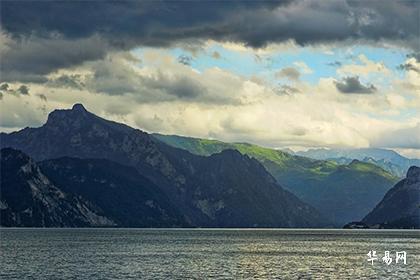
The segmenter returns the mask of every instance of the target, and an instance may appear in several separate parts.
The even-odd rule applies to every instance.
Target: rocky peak
[[[357,165],[362,163],[362,162],[356,159],[353,159],[349,165],[351,166],[352,165]]]
[[[61,125],[70,126],[79,126],[87,121],[93,117],[93,114],[87,111],[83,105],[78,103],[73,105],[72,109],[63,109],[55,110],[49,114],[46,126],[63,126]]]
[[[223,166],[230,166],[231,170],[248,170],[253,169],[254,174],[265,175],[269,175],[265,178],[269,178],[269,182],[274,182],[274,179],[267,173],[265,169],[258,161],[253,158],[243,154],[238,151],[234,149],[227,149],[215,154],[214,154],[209,157],[213,163],[221,164]]]
[[[412,166],[408,169],[407,174],[407,180],[408,180],[412,183],[416,182],[420,182],[420,167],[414,166]]]
[[[71,110],[77,112],[83,113],[87,112],[87,111],[83,105],[79,103],[75,103],[77,104],[74,104]]]

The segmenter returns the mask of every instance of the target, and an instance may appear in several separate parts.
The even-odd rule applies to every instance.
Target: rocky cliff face
[[[76,105],[70,110],[57,110],[51,113],[46,124],[39,128],[29,128],[9,134],[1,134],[1,147],[13,147],[21,150],[38,160],[52,159],[62,157],[69,157],[87,159],[103,159],[131,167],[139,174],[152,183],[156,189],[170,199],[170,206],[167,202],[159,204],[178,210],[172,218],[181,223],[176,213],[180,213],[187,224],[191,226],[220,226],[251,227],[256,226],[279,227],[318,227],[326,224],[315,210],[297,199],[294,195],[283,190],[258,162],[234,151],[228,151],[209,157],[197,156],[183,150],[171,147],[157,140],[146,133],[136,129],[100,118],[89,112],[81,105]],[[65,187],[72,175],[61,174],[68,176],[59,183]],[[83,172],[78,168],[74,168],[79,176]],[[43,164],[46,168],[53,168],[53,165]],[[54,176],[55,171],[49,174]],[[68,184],[69,188],[74,184]]]
[[[67,193],[81,197],[102,209],[104,214],[115,222],[116,226],[123,227],[176,227],[189,226],[182,215],[165,194],[152,182],[140,174],[132,167],[126,166],[104,159],[85,159],[64,157],[56,159],[48,160],[39,163],[40,168],[45,175],[60,186],[61,190]]]
[[[363,222],[369,225],[379,225],[380,227],[391,228],[420,228],[420,167],[413,166],[408,169],[406,178],[397,183],[393,188],[388,191],[382,200],[363,220]]]
[[[60,227],[111,226],[115,225],[114,221],[104,216],[101,209],[91,204],[87,201],[77,196],[65,193],[52,183],[41,171],[37,164],[26,155],[19,151],[8,148],[1,150],[1,171],[0,206],[1,226],[8,226]]]
[[[234,150],[226,150],[203,159],[195,168],[191,186],[186,192],[186,200],[204,213],[208,221],[208,226],[239,227],[245,224],[254,227],[312,227],[314,218],[320,227],[329,224],[324,221],[315,209],[302,202],[290,193],[279,187],[274,179],[257,160],[245,156]]]

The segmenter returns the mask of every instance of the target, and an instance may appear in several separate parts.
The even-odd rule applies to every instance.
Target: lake
[[[358,279],[362,278],[377,279],[420,279],[420,231],[380,230],[363,230],[247,229],[31,229],[1,228],[0,233],[0,279],[204,279],[208,278],[221,279]],[[395,263],[395,251],[405,251],[407,264]],[[378,259],[372,264],[367,259],[367,252],[375,249]],[[385,251],[389,251],[393,261],[388,265],[382,261]]]

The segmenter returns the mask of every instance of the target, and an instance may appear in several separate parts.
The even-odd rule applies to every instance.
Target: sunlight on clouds
[[[237,42],[220,42],[212,40],[208,40],[205,44],[205,49],[209,49],[216,46],[219,46],[227,50],[238,52],[246,52],[255,54],[260,55],[267,55],[280,52],[295,52],[299,49],[297,44],[292,40],[287,40],[283,42],[279,43],[269,43],[263,47],[257,48],[250,47],[243,43]]]
[[[409,127],[415,127],[420,120],[418,111],[406,117],[400,117],[409,108],[418,108],[420,97],[419,91],[407,90],[400,92],[393,90],[407,84],[414,86],[419,85],[418,72],[409,69],[403,79],[392,80],[393,87],[386,90],[381,87],[378,93],[365,95],[343,94],[337,90],[334,77],[322,78],[315,84],[299,81],[294,82],[295,92],[285,95],[278,94],[272,84],[258,75],[248,78],[217,67],[211,67],[201,72],[179,62],[165,50],[145,50],[139,57],[123,52],[110,54],[103,60],[87,62],[78,67],[58,71],[48,75],[49,82],[42,84],[29,83],[30,94],[21,96],[3,95],[2,104],[2,129],[9,127],[38,126],[45,122],[48,112],[56,108],[70,108],[74,103],[83,102],[87,109],[101,116],[152,132],[220,139],[226,141],[250,142],[272,147],[296,146],[303,147],[366,147],[377,145],[408,150],[414,148],[416,139],[404,146],[404,141],[392,141],[392,135],[387,131],[403,131],[410,134]],[[345,65],[341,68],[342,73],[364,75],[374,72],[387,76],[389,71],[380,63],[372,62],[364,56],[358,56],[363,65]],[[294,66],[304,73],[314,72],[302,61],[295,61]],[[20,84],[9,83],[15,88]],[[416,61],[408,60],[417,67]]]
[[[309,74],[313,73],[313,71],[305,62],[301,61],[296,61],[298,62],[294,62],[293,64],[298,67],[301,71],[301,72],[305,74]]]
[[[360,63],[354,64],[350,64],[344,65],[338,69],[337,68],[337,72],[341,75],[349,75],[366,76],[370,74],[375,74],[390,75],[391,73],[389,69],[381,62],[375,62],[371,60],[368,59],[365,55],[361,54],[358,57],[358,62]]]

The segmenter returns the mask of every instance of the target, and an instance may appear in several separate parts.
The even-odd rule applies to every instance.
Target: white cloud
[[[315,85],[303,82],[294,84],[299,93],[279,96],[268,82],[257,78],[247,78],[216,67],[199,72],[176,61],[163,50],[146,51],[140,61],[121,54],[116,54],[98,62],[88,62],[77,68],[69,69],[52,74],[49,78],[56,78],[64,74],[69,76],[80,75],[85,86],[80,88],[58,86],[58,84],[28,84],[31,94],[23,96],[4,95],[1,101],[1,125],[3,130],[18,127],[41,125],[46,119],[48,111],[58,108],[69,108],[75,103],[81,102],[91,111],[101,116],[152,132],[156,132],[212,138],[216,138],[227,141],[247,141],[273,147],[295,146],[306,147],[368,147],[374,145],[397,148],[412,149],[416,148],[418,127],[420,120],[419,110],[412,112],[409,116],[405,116],[406,110],[419,108],[420,93],[412,90],[397,91],[396,88],[403,88],[405,83],[418,83],[414,73],[409,72],[404,79],[393,82],[393,87],[377,94],[358,96],[343,95],[337,91],[333,78],[323,78]],[[182,90],[190,90],[176,84],[178,80],[200,85],[198,94],[192,93],[183,99]],[[113,87],[115,94],[103,93]],[[306,67],[299,62],[296,66],[302,70]],[[47,99],[38,98],[42,93]],[[10,84],[14,88],[21,84]],[[181,91],[174,94],[175,89]],[[378,139],[384,139],[381,143]]]
[[[409,158],[413,158],[420,159],[420,149],[403,149],[397,148],[399,149],[393,149],[402,155]]]
[[[346,64],[337,69],[337,73],[341,75],[365,76],[367,76],[370,74],[375,74],[390,75],[391,71],[386,67],[384,63],[380,62],[375,62],[371,60],[370,60],[364,55],[362,54],[358,56],[358,64]]]
[[[376,146],[383,147],[413,149],[420,149],[420,119],[417,124],[413,125],[407,125],[406,127],[400,128],[391,129],[383,133],[378,135],[373,139],[372,144]]]
[[[298,62],[294,62],[293,64],[298,67],[301,71],[301,72],[305,74],[309,74],[313,73],[313,71],[305,62],[301,61],[296,61]]]

